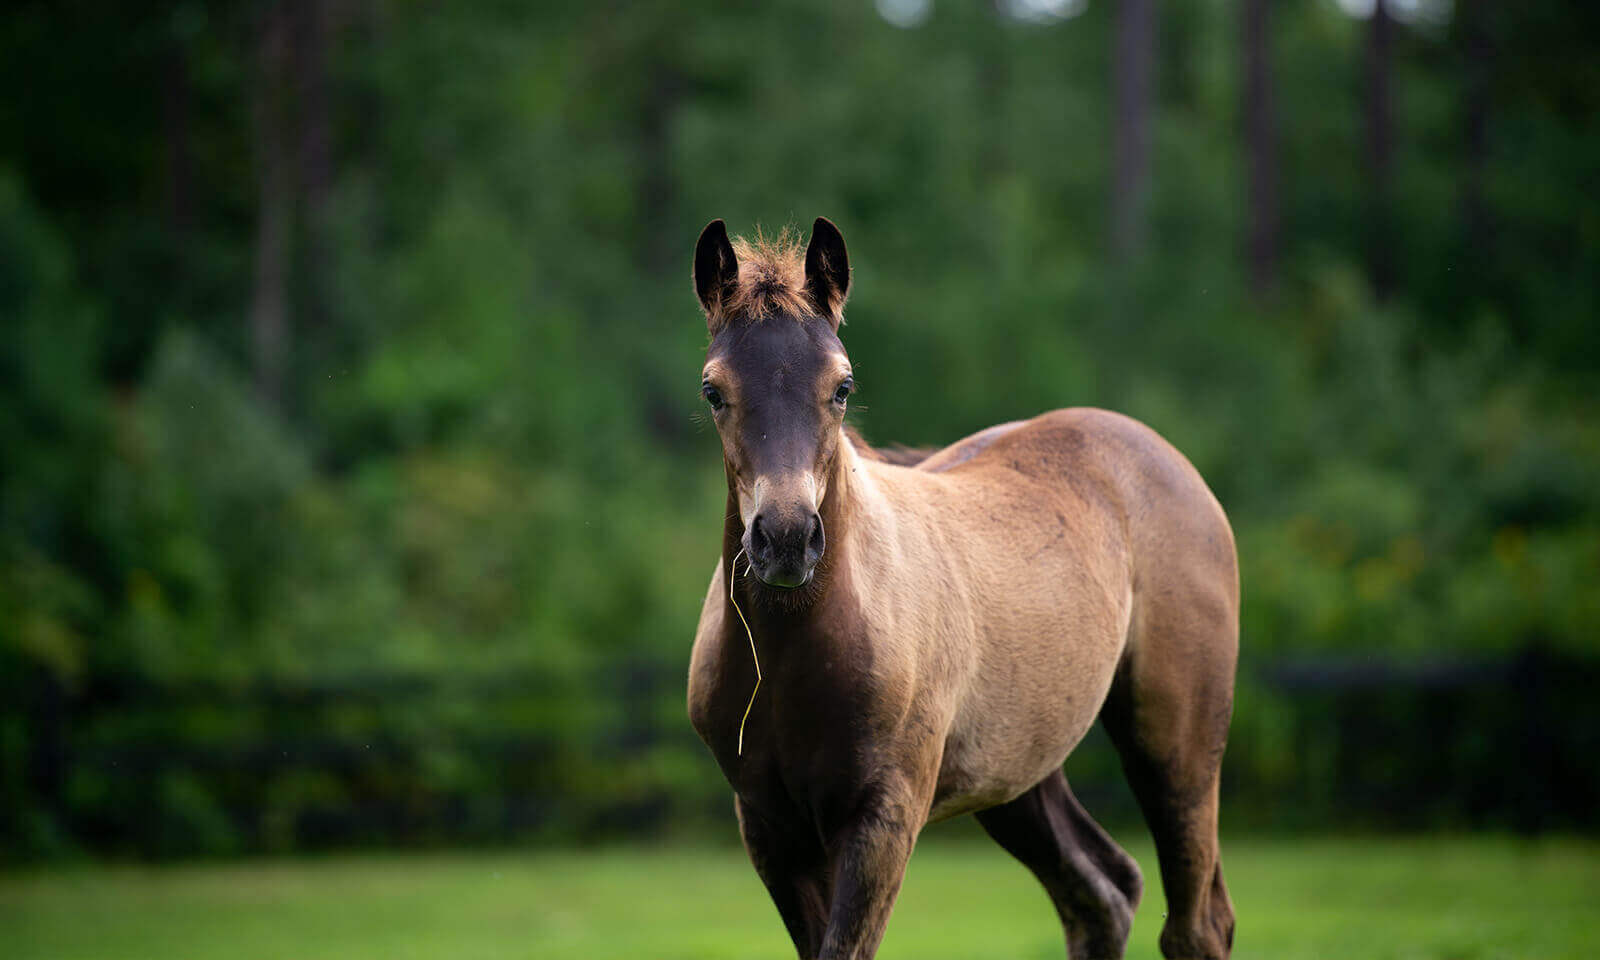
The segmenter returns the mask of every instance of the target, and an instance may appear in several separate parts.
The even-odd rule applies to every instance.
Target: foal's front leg
[[[802,960],[811,960],[818,955],[828,919],[831,896],[828,880],[828,865],[822,845],[801,818],[791,817],[788,822],[776,823],[742,800],[736,800],[736,810],[745,846],[750,859],[770,894]]]
[[[881,941],[916,838],[926,818],[928,800],[906,785],[876,791],[838,832],[830,850],[833,865],[834,895],[819,960],[867,960],[874,955]]]

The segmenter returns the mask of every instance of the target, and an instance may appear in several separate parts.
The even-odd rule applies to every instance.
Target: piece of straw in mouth
[[[744,552],[742,548],[733,560],[729,580],[729,598],[746,631],[756,675],[756,681],[740,723],[738,733],[736,755],[742,756],[742,746],[745,727],[761,684],[762,677],[752,632],[747,620],[734,597],[734,587],[737,576],[737,562]]]

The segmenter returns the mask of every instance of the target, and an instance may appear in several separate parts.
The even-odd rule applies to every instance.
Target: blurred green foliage
[[[1491,663],[1535,648],[1558,664],[1593,664],[1600,606],[1600,421],[1595,386],[1600,210],[1586,201],[1600,145],[1588,8],[1494,9],[1484,62],[1457,19],[1401,25],[1395,59],[1397,289],[1379,300],[1363,274],[1370,184],[1361,172],[1363,24],[1326,0],[1275,3],[1271,47],[1280,132],[1283,226],[1276,286],[1253,295],[1246,281],[1237,9],[1215,1],[1163,4],[1147,247],[1127,262],[1107,251],[1112,2],[1060,23],[1020,23],[980,4],[940,4],[918,29],[895,29],[864,2],[747,5],[445,4],[305,3],[327,31],[321,66],[263,67],[270,5],[16,5],[0,17],[0,75],[14,95],[0,107],[0,846],[19,856],[83,849],[187,853],[358,841],[583,837],[685,830],[726,814],[725,789],[682,719],[681,673],[719,538],[723,476],[695,391],[704,331],[686,276],[695,231],[718,215],[745,232],[827,214],[844,228],[856,273],[845,338],[859,375],[863,430],[878,442],[945,443],[989,423],[1083,403],[1139,416],[1191,456],[1234,518],[1246,591],[1242,683],[1228,784],[1239,809],[1301,826],[1350,815],[1316,770],[1340,770],[1336,705],[1275,685],[1269,668],[1285,658]],[[264,98],[287,98],[290,148],[287,373],[269,390],[250,317],[260,274]],[[1517,799],[1481,807],[1449,794],[1426,804],[1422,823],[1508,822]],[[1543,721],[1594,745],[1581,703],[1556,698]],[[1491,136],[1476,151],[1463,120],[1477,69]],[[1438,747],[1400,704],[1392,734],[1421,756]],[[1462,716],[1492,716],[1519,702],[1490,680]],[[330,129],[325,171],[306,161],[316,116]],[[1505,752],[1485,749],[1470,778],[1493,776]],[[1404,750],[1379,775],[1409,784]],[[1084,769],[1116,777],[1104,755],[1088,754]]]

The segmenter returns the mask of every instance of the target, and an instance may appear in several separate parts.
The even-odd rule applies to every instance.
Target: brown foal
[[[845,245],[835,225],[819,217],[805,250],[782,241],[731,241],[720,219],[705,227],[694,255],[694,282],[711,334],[701,385],[721,439],[728,491],[722,553],[705,599],[689,671],[689,716],[733,788],[743,841],[802,958],[869,958],[876,952],[917,836],[926,823],[971,812],[998,843],[1033,871],[1055,904],[1073,960],[1121,957],[1143,886],[1139,869],[1075,800],[1062,772],[1062,763],[1098,715],[1110,734],[1155,840],[1169,909],[1159,944],[1166,958],[1223,958],[1230,953],[1235,919],[1220,865],[1217,830],[1219,770],[1231,714],[1238,635],[1238,581],[1233,536],[1221,507],[1191,464],[1153,431],[1123,416],[1094,409],[1061,410],[984,430],[909,466],[868,447],[843,425],[853,383],[850,360],[837,334],[851,277]]]

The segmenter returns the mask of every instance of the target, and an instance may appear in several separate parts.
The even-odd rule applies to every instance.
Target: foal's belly
[[[1103,705],[1125,646],[1131,610],[1131,592],[1125,582],[1093,584],[1080,580],[1073,589],[1057,592],[1051,613],[1005,621],[974,641],[977,656],[947,733],[930,817],[936,820],[984,809],[1013,799],[1059,768],[1087,732]]]
[[[936,821],[988,808],[1014,799],[1058,769],[1087,732],[1106,693],[1101,688],[1092,708],[1082,710],[1072,703],[1058,704],[1050,715],[1019,717],[1004,709],[986,718],[976,717],[956,728],[947,739],[929,819]],[[1019,727],[1028,732],[1013,738],[1011,733]]]

